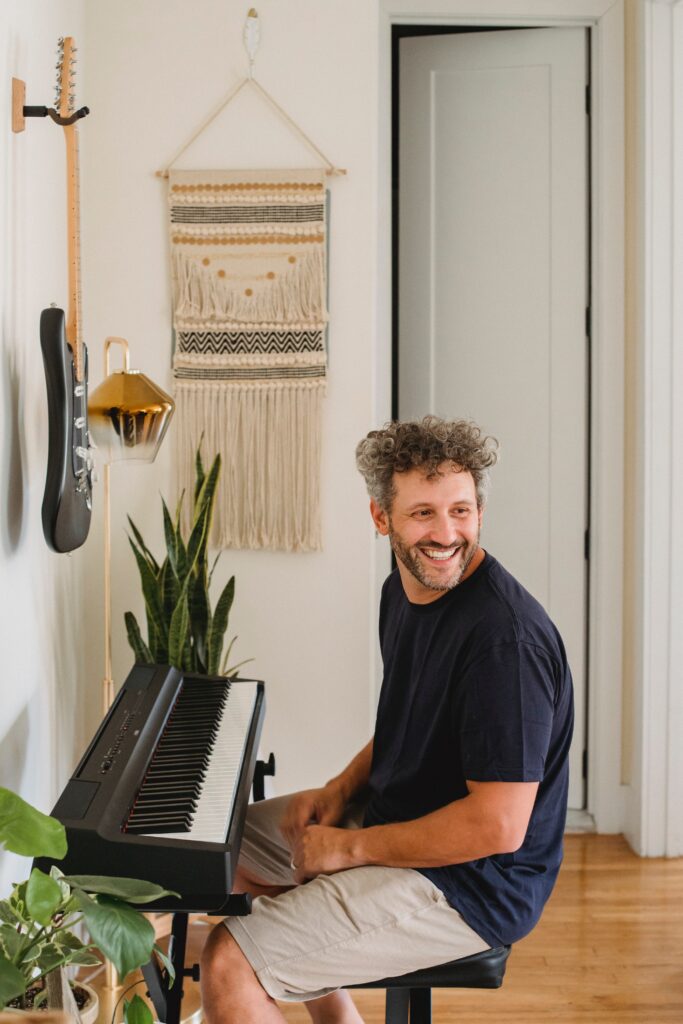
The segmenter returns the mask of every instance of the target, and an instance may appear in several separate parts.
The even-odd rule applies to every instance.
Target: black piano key
[[[152,827],[139,825],[135,826],[126,825],[125,832],[132,834],[140,834],[161,835],[169,833],[188,833],[191,829],[191,825],[183,824],[157,824]]]
[[[167,809],[166,811],[151,811],[147,814],[131,815],[130,820],[131,824],[148,824],[156,822],[163,823],[191,823],[193,816],[191,812],[185,810],[175,811],[171,811]]]

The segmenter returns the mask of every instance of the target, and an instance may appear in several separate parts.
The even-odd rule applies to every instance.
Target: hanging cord
[[[193,134],[177,151],[163,169],[156,172],[157,177],[168,178],[170,169],[180,157],[216,118],[233,100],[245,86],[251,86],[265,100],[293,131],[321,158],[326,168],[326,173],[333,175],[347,174],[345,169],[337,168],[303,130],[286,112],[271,95],[252,75],[244,78],[229,93],[214,110],[201,124]]]

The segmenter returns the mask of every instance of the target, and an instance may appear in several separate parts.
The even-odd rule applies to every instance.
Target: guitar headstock
[[[59,38],[58,47],[58,60],[56,65],[57,77],[55,95],[55,107],[61,117],[70,117],[75,111],[75,68],[76,60],[75,55],[77,51],[72,36]]]

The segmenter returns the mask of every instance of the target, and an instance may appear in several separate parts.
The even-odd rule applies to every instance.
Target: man
[[[357,447],[357,464],[367,483],[372,518],[379,533],[388,536],[398,564],[383,586],[379,629],[385,671],[373,739],[340,774],[321,788],[251,806],[242,851],[237,889],[259,895],[250,917],[228,919],[211,934],[202,960],[203,1010],[209,1024],[268,1024],[284,1020],[274,1000],[304,1000],[314,1023],[357,1024],[362,1020],[343,986],[442,963],[522,938],[536,923],[560,868],[567,797],[568,756],[573,720],[571,678],[560,636],[542,608],[492,556],[479,547],[489,468],[496,460],[495,443],[473,424],[428,417],[419,422],[393,423],[368,435]]]

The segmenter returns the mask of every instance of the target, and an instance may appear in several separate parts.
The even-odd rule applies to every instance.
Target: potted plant
[[[129,538],[139,571],[147,619],[147,641],[143,640],[138,622],[130,610],[124,616],[129,643],[138,662],[153,664],[169,664],[179,669],[196,674],[235,676],[238,669],[252,658],[229,668],[228,663],[236,636],[231,641],[223,659],[222,652],[235,590],[235,577],[231,577],[223,589],[213,610],[210,605],[209,590],[220,552],[208,570],[208,547],[222,456],[217,454],[207,474],[203,467],[200,443],[195,460],[196,474],[192,519],[188,537],[184,538],[182,527],[182,494],[173,519],[163,498],[162,505],[166,555],[161,565],[149,549],[132,519],[128,516],[133,536]]]
[[[155,944],[154,930],[144,916],[130,904],[143,905],[170,893],[146,881],[104,876],[65,876],[54,864],[48,874],[34,866],[28,879],[14,885],[8,898],[0,900],[0,1011],[15,999],[20,1008],[25,1007],[30,993],[35,1008],[43,1003],[52,1009],[63,1009],[78,1019],[79,1014],[63,970],[69,965],[95,965],[102,962],[93,949],[98,950],[114,964],[121,978],[149,961],[153,951],[157,953],[173,978],[173,966]],[[62,859],[68,851],[65,830],[59,821],[38,811],[13,792],[0,787],[0,847],[23,856]],[[152,1013],[138,995],[123,1006],[127,1024],[152,1024]],[[90,935],[90,942],[84,944],[74,930],[83,921]]]

